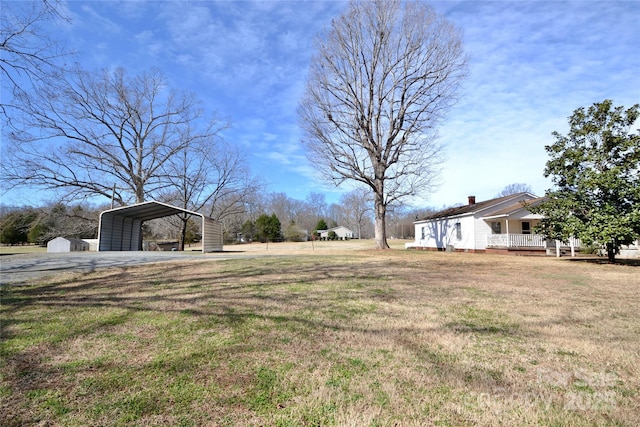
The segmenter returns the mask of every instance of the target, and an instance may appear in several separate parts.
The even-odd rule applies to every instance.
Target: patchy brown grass
[[[401,251],[345,250],[346,244],[293,253],[276,253],[274,244],[268,257],[222,261],[207,260],[108,270],[84,275],[66,276],[31,287],[6,287],[2,289],[1,409],[5,425],[267,425],[271,426],[328,425],[410,426],[415,425],[489,426],[502,425],[635,425],[640,411],[638,267],[588,264],[554,259]]]

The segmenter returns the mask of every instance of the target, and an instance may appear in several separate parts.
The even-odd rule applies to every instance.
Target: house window
[[[501,231],[501,222],[491,222],[491,227],[493,235],[494,234],[502,234]]]
[[[424,240],[426,237],[426,228],[428,227],[422,227],[421,230],[421,238]]]
[[[530,222],[526,221],[523,221],[522,224],[522,234],[531,234],[531,227]]]
[[[457,222],[455,225],[456,236],[457,240],[461,240],[462,238],[461,223]]]

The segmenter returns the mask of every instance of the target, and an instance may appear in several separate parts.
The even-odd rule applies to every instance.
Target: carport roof
[[[160,218],[177,214],[184,213],[195,215],[202,217],[204,216],[199,213],[180,208],[156,201],[149,201],[133,205],[116,208],[102,212],[103,214],[129,218],[136,218],[145,221],[157,218]]]

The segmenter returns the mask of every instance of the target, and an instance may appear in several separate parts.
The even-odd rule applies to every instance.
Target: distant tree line
[[[3,207],[0,213],[0,243],[12,245],[29,243],[43,245],[54,238],[60,236],[78,238],[97,238],[99,209],[89,208],[79,205],[68,207],[60,203],[56,203],[38,208],[29,207],[23,208],[11,208]]]
[[[252,194],[245,199],[240,208],[221,218],[225,243],[268,241],[272,242],[287,241],[304,241],[314,236],[319,237],[319,231],[341,226],[352,229],[355,238],[371,239],[374,234],[372,202],[366,198],[361,198],[361,191],[355,190],[343,195],[337,203],[328,204],[323,193],[310,193],[305,200],[292,199],[283,193]],[[31,244],[44,245],[54,237],[97,238],[100,211],[110,209],[108,205],[96,206],[88,203],[71,205],[58,202],[36,207],[18,207],[0,206],[0,231],[2,244]],[[143,226],[143,237],[148,240],[175,240],[189,244],[201,240],[199,222],[187,217],[185,228],[182,219],[174,216],[145,222]],[[413,238],[415,219],[424,217],[431,209],[418,210],[398,207],[389,212],[390,224],[387,230],[390,238]]]

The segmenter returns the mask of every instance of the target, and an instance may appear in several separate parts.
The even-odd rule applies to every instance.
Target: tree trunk
[[[616,246],[615,242],[608,242],[606,246],[607,250],[608,262],[611,263],[615,263]]]
[[[136,203],[136,204],[145,202],[144,201],[144,185],[141,183],[136,183],[135,187]]]
[[[181,219],[181,228],[179,238],[178,247],[177,251],[184,251],[186,236],[188,219],[183,218],[179,218]]]
[[[386,206],[384,203],[382,195],[376,194],[375,197],[375,233],[376,249],[390,249],[386,239]]]

